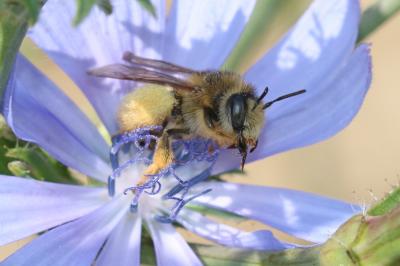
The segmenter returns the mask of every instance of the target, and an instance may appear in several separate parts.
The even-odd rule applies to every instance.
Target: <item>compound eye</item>
[[[213,128],[215,127],[215,123],[218,122],[218,117],[216,113],[210,108],[204,108],[204,118],[206,123],[209,128]]]
[[[230,114],[232,126],[235,131],[239,131],[243,130],[246,114],[247,110],[246,109],[246,97],[242,95],[238,94],[235,94],[230,97],[228,101],[228,105],[230,109]]]

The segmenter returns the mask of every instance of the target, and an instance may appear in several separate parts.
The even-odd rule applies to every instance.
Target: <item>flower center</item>
[[[211,191],[211,188],[196,194],[191,193],[190,188],[200,182],[206,179],[210,174],[211,169],[217,159],[219,152],[218,148],[215,143],[209,140],[200,139],[182,140],[177,140],[173,142],[173,148],[175,161],[170,165],[153,175],[148,175],[148,179],[144,184],[136,185],[141,174],[146,167],[151,164],[154,150],[162,130],[162,126],[151,126],[142,128],[129,132],[117,135],[113,139],[113,144],[110,151],[110,158],[113,170],[108,179],[108,192],[112,198],[116,193],[133,194],[130,208],[132,212],[137,212],[140,203],[140,213],[152,211],[158,212],[157,219],[162,222],[173,222],[181,209],[189,202],[195,198],[205,194]],[[168,210],[165,206],[170,206],[169,212]]]

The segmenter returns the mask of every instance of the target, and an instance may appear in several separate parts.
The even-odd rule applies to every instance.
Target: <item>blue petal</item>
[[[337,74],[354,48],[355,41],[357,36],[360,13],[359,0],[317,0],[313,2],[305,13],[296,24],[284,37],[284,38],[250,69],[245,75],[246,79],[255,84],[261,94],[266,85],[270,87],[270,94],[268,95],[271,99],[291,91],[299,89],[305,89],[313,91],[322,91],[319,83]],[[289,102],[283,105],[290,105]]]
[[[218,69],[229,54],[239,38],[241,33],[250,17],[255,4],[254,0],[249,1],[233,0],[199,0],[191,1],[179,0],[174,2],[166,27],[165,41],[163,54],[163,58],[168,61],[191,68],[199,70],[211,69]]]
[[[281,103],[281,105],[272,107],[267,114],[267,120],[266,125],[259,139],[259,146],[254,153],[250,155],[248,161],[252,161],[272,155],[284,151],[313,144],[331,137],[348,125],[357,113],[362,104],[371,82],[371,59],[369,53],[369,49],[367,45],[360,45],[353,53],[344,66],[333,76],[326,76],[324,80],[318,82],[319,91],[312,88],[303,95],[299,96],[288,103]],[[227,169],[231,169],[240,164],[238,156],[229,151],[223,151],[216,165],[214,172],[220,172]]]
[[[371,59],[369,53],[369,49],[367,45],[362,45],[355,50],[344,68],[333,78],[326,77],[327,80],[320,82],[319,86],[322,88],[320,92],[310,89],[307,96],[295,103],[290,103],[281,108],[277,107],[276,111],[267,114],[267,123],[266,128],[260,138],[261,144],[259,148],[254,155],[255,158],[265,157],[277,153],[291,149],[308,145],[321,141],[334,135],[348,125],[357,113],[363,102],[371,82]]]
[[[217,182],[206,182],[198,185],[198,191],[207,188],[213,189],[210,193],[198,198],[193,201],[207,206],[221,209],[262,222],[277,229],[299,238],[318,243],[324,242],[342,224],[352,216],[361,211],[359,207],[337,200],[332,199],[309,193],[287,189]]]
[[[9,82],[7,89],[7,93],[4,99],[4,106],[3,113],[6,118],[8,123],[19,138],[36,143],[42,147],[59,161],[89,176],[102,180],[106,180],[106,176],[111,172],[108,162],[108,146],[95,127],[81,111],[50,81],[22,56],[19,56],[16,63],[13,80]]]
[[[36,181],[27,179],[8,176],[0,176],[0,246],[45,230],[83,216],[101,206],[107,199],[107,193],[105,189],[87,188],[79,186],[65,185]]]
[[[235,228],[222,224],[211,221],[204,216],[188,209],[183,209],[177,218],[177,221],[190,231],[216,243],[230,247],[239,248],[258,250],[265,250],[272,251],[281,250],[294,247],[294,245],[283,243],[276,239],[270,231],[263,230],[252,232],[245,232]]]
[[[24,265],[57,266],[82,265],[91,265],[101,247],[109,234],[118,223],[126,212],[129,205],[125,198],[117,198],[106,205],[82,218],[58,227],[42,235],[31,242],[6,259],[1,265],[4,266]]]
[[[263,130],[263,135],[255,152],[248,157],[248,162],[276,153],[302,146],[296,139],[284,140],[287,134],[296,134],[300,132],[304,132],[306,128],[323,123],[329,123],[334,126],[337,118],[341,115],[335,106],[330,112],[336,111],[336,115],[328,116],[322,116],[328,111],[319,104],[321,100],[330,101],[335,100],[335,94],[340,94],[340,89],[357,91],[365,88],[355,88],[346,83],[338,89],[335,83],[339,83],[342,78],[338,73],[342,73],[343,68],[349,61],[349,57],[353,50],[357,34],[360,15],[359,0],[315,0],[291,30],[270,51],[245,73],[245,79],[255,85],[260,95],[267,85],[270,89],[266,101],[274,99],[278,96],[306,88],[306,93],[275,104],[266,111],[266,125]],[[231,151],[226,151],[220,155],[222,157],[214,172],[219,172],[238,167],[240,163],[238,156]],[[324,131],[306,131],[310,136],[314,136],[316,140],[306,143],[310,144],[328,137]],[[295,119],[301,123],[292,124],[294,129],[289,131],[279,125],[291,123],[294,115],[301,116],[301,120]],[[271,135],[268,131],[274,131],[275,125],[279,134],[278,139],[275,133]],[[306,111],[311,109],[315,111],[311,117]],[[271,145],[271,142],[280,143],[282,147]],[[335,133],[342,129],[344,125],[336,127]],[[344,115],[349,110],[343,110]],[[357,106],[352,106],[353,110]]]
[[[128,212],[111,234],[100,254],[99,258],[96,261],[96,266],[105,266],[114,265],[117,261],[119,266],[140,266],[140,255],[141,233],[141,225],[142,227],[141,219],[132,213]]]
[[[71,78],[83,91],[93,105],[105,125],[112,134],[117,132],[116,113],[121,97],[132,88],[133,83],[101,79],[89,76],[86,72],[88,69],[121,61],[123,51],[131,51],[139,55],[149,57],[159,57],[161,52],[162,36],[165,20],[164,16],[165,10],[164,1],[160,0],[153,1],[157,12],[157,21],[135,1],[127,0],[113,3],[114,8],[112,16],[107,16],[99,10],[94,9],[83,23],[76,28],[72,26],[72,21],[76,12],[75,1],[47,1],[42,10],[39,21],[29,33],[29,35],[39,47],[45,50],[48,54]]]
[[[199,259],[183,238],[174,228],[171,224],[160,223],[154,220],[146,220],[153,242],[156,254],[157,265],[166,265],[183,266],[192,265],[190,266],[203,265]]]

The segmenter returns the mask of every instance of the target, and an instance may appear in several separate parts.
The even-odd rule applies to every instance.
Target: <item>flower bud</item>
[[[16,176],[27,176],[29,175],[31,171],[29,165],[23,161],[15,160],[16,161],[9,162],[7,165],[8,168],[11,173]]]

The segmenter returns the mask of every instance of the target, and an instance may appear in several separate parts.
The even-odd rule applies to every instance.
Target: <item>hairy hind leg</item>
[[[164,130],[163,134],[161,135],[155,149],[152,162],[144,172],[142,177],[138,181],[137,185],[140,186],[146,183],[149,178],[148,174],[149,175],[155,175],[163,169],[169,166],[174,160],[174,156],[171,143],[170,136],[167,130]]]

